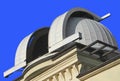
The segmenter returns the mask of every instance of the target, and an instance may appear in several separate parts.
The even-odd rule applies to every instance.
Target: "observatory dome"
[[[78,32],[80,32],[82,35],[82,39],[78,41],[80,43],[86,45],[88,45],[97,40],[99,40],[106,43],[111,45],[113,46],[117,46],[117,44],[113,36],[107,28],[99,22],[101,19],[101,18],[90,12],[80,8],[75,8],[56,18],[54,22],[53,22],[49,32],[49,49],[51,48],[58,43],[68,37]],[[98,47],[99,45],[100,44],[96,44],[95,47]]]
[[[48,36],[49,28],[47,27],[43,28],[41,28],[25,37],[20,43],[18,46],[17,50],[16,51],[15,62],[14,67],[13,67],[5,72],[4,71],[4,76],[6,77],[12,73],[20,69],[21,68],[25,68],[28,64],[29,63],[38,58],[42,56],[47,53],[48,53]]]
[[[82,33],[82,39],[78,41],[81,43],[85,45],[88,45],[97,40],[103,41],[104,42],[113,46],[117,46],[116,41],[115,42],[114,38],[108,29],[100,23],[96,21],[89,19],[85,18],[71,17],[68,21],[66,29],[65,33],[66,32],[65,36],[67,37],[73,34],[78,32]]]
[[[4,72],[4,76],[6,77],[12,73],[20,69],[20,68],[24,68],[28,66],[31,63],[36,62],[36,59],[42,59],[44,62],[46,57],[48,61],[48,56],[49,58],[53,55],[55,55],[56,51],[63,49],[63,47],[69,46],[73,44],[72,42],[74,41],[80,44],[88,45],[98,40],[112,47],[117,47],[117,44],[113,36],[107,28],[99,22],[100,20],[101,22],[102,18],[97,16],[94,14],[84,9],[80,8],[74,8],[67,12],[62,15],[61,15],[54,20],[49,30],[47,27],[39,29],[25,37],[20,43],[17,49],[15,59],[15,63],[14,67]],[[102,45],[98,44],[95,44],[94,47],[99,47]],[[112,50],[109,52],[113,51],[115,50]],[[94,52],[97,50],[93,51]],[[107,51],[109,51],[108,49]],[[37,61],[38,63],[38,60]]]
[[[36,31],[30,34],[23,39],[19,45],[16,52],[15,61],[15,66],[19,65],[20,64],[26,62],[24,63],[28,63],[32,61],[40,56],[41,56],[49,51],[48,50],[47,47],[48,49],[48,34],[49,28],[42,28],[40,29],[39,29]]]

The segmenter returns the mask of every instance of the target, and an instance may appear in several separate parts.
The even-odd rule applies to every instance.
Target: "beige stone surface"
[[[38,63],[34,66],[30,67],[27,67],[31,69],[26,69],[24,73],[23,71],[23,75],[21,79],[20,79],[16,81],[120,81],[120,59],[113,61],[113,62],[106,65],[82,77],[78,78],[76,78],[80,72],[81,66],[82,66],[80,62],[79,60],[78,62],[78,57],[77,53],[78,53],[76,48],[73,49],[69,51],[64,52],[64,53],[62,56],[58,56],[59,58],[56,57],[53,59],[48,60],[42,63]],[[46,68],[48,69],[44,70]],[[50,67],[48,68],[46,67]],[[43,70],[45,71],[42,71]]]
[[[118,65],[117,65],[113,67],[111,67],[111,68],[104,71],[96,75],[93,75],[95,76],[88,78],[90,79],[84,80],[87,81],[97,81],[95,80],[100,81],[120,81],[120,64]]]

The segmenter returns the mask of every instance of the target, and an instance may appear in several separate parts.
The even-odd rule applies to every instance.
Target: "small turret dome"
[[[65,36],[67,37],[73,34],[78,32],[82,33],[82,39],[78,41],[80,42],[78,43],[81,43],[85,45],[88,45],[97,40],[99,40],[106,43],[111,45],[113,46],[117,46],[116,42],[113,36],[110,32],[105,26],[98,22],[97,21],[85,18],[73,17],[71,17],[68,21],[66,29],[65,33],[66,32]],[[98,46],[100,45],[96,45],[96,47]]]

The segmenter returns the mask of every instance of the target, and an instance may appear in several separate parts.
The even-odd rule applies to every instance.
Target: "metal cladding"
[[[49,49],[52,49],[52,47],[55,47],[53,46],[66,38],[71,35],[75,33],[80,32],[82,35],[82,39],[78,41],[80,42],[78,43],[81,43],[87,45],[95,41],[95,40],[99,40],[111,45],[116,46],[117,46],[116,42],[113,36],[106,27],[102,25],[102,24],[98,22],[103,19],[101,19],[101,18],[90,12],[84,9],[78,8],[74,8],[76,9],[73,9],[56,18],[52,24],[49,32]],[[96,47],[98,46],[97,44]]]
[[[100,23],[96,21],[90,19],[84,18],[75,17],[71,17],[68,21],[68,23],[66,27],[66,34],[65,36],[67,37],[73,34],[78,32],[82,33],[82,39],[77,42],[81,43],[85,45],[88,45],[97,40],[99,40],[105,43],[109,44],[113,46],[116,46],[117,48],[116,40],[115,42],[114,38],[107,28]],[[99,47],[99,43],[98,45],[95,45],[95,47]]]
[[[30,39],[32,34],[29,35],[22,40],[19,45],[16,52],[15,61],[15,66],[23,62],[25,62],[26,58],[26,55],[28,43]]]
[[[37,53],[33,55],[31,54],[36,51],[33,50],[36,50],[40,55],[41,50],[38,49],[42,48],[40,46],[42,46],[43,43],[41,43],[40,38],[42,39],[41,40],[43,39],[41,38],[43,36],[45,37],[46,33],[48,35],[49,28],[44,28],[40,29],[36,31],[33,33],[32,33],[24,38],[19,45],[16,52],[15,61],[15,65],[17,65],[23,62],[31,62],[29,61],[35,59],[35,57],[34,57]],[[39,45],[39,48],[36,49],[40,50],[38,52],[35,48],[37,47],[36,43]],[[46,43],[49,42],[47,41],[46,42],[45,44],[47,45],[48,48],[48,45]],[[48,38],[46,35],[46,41],[47,39],[48,41],[47,37]],[[44,50],[46,49],[42,49],[42,51]],[[36,42],[38,42],[39,40],[39,43]],[[44,41],[45,42],[45,39]]]
[[[20,43],[17,49],[15,59],[15,63],[14,67],[10,69],[5,72],[4,73],[5,78],[7,76],[15,71],[16,71],[21,68],[25,67],[28,63],[34,60],[40,56],[44,55],[44,54],[48,53],[48,34],[49,28],[41,28],[43,29],[38,29],[38,30],[30,34],[23,39]]]

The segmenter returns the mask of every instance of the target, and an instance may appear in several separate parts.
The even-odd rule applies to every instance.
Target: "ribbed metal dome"
[[[100,23],[94,20],[89,19],[85,18],[73,17],[69,19],[67,25],[66,30],[66,34],[65,36],[67,37],[73,34],[78,32],[82,33],[82,38],[83,39],[79,40],[79,44],[80,43],[87,45],[88,45],[97,40],[103,41],[104,42],[113,46],[117,46],[116,42],[113,36],[107,28]],[[96,47],[100,45],[95,45],[95,47]]]
[[[107,28],[100,23],[98,22],[102,19],[101,18],[90,12],[84,9],[78,8],[74,8],[76,9],[73,9],[56,18],[52,24],[49,32],[49,49],[69,36],[77,32],[79,32],[82,34],[82,38],[83,39],[79,40],[79,44],[80,43],[87,45],[95,41],[95,40],[99,40],[111,45],[116,46],[117,46],[116,42],[113,36]],[[96,47],[99,45],[94,46]]]

